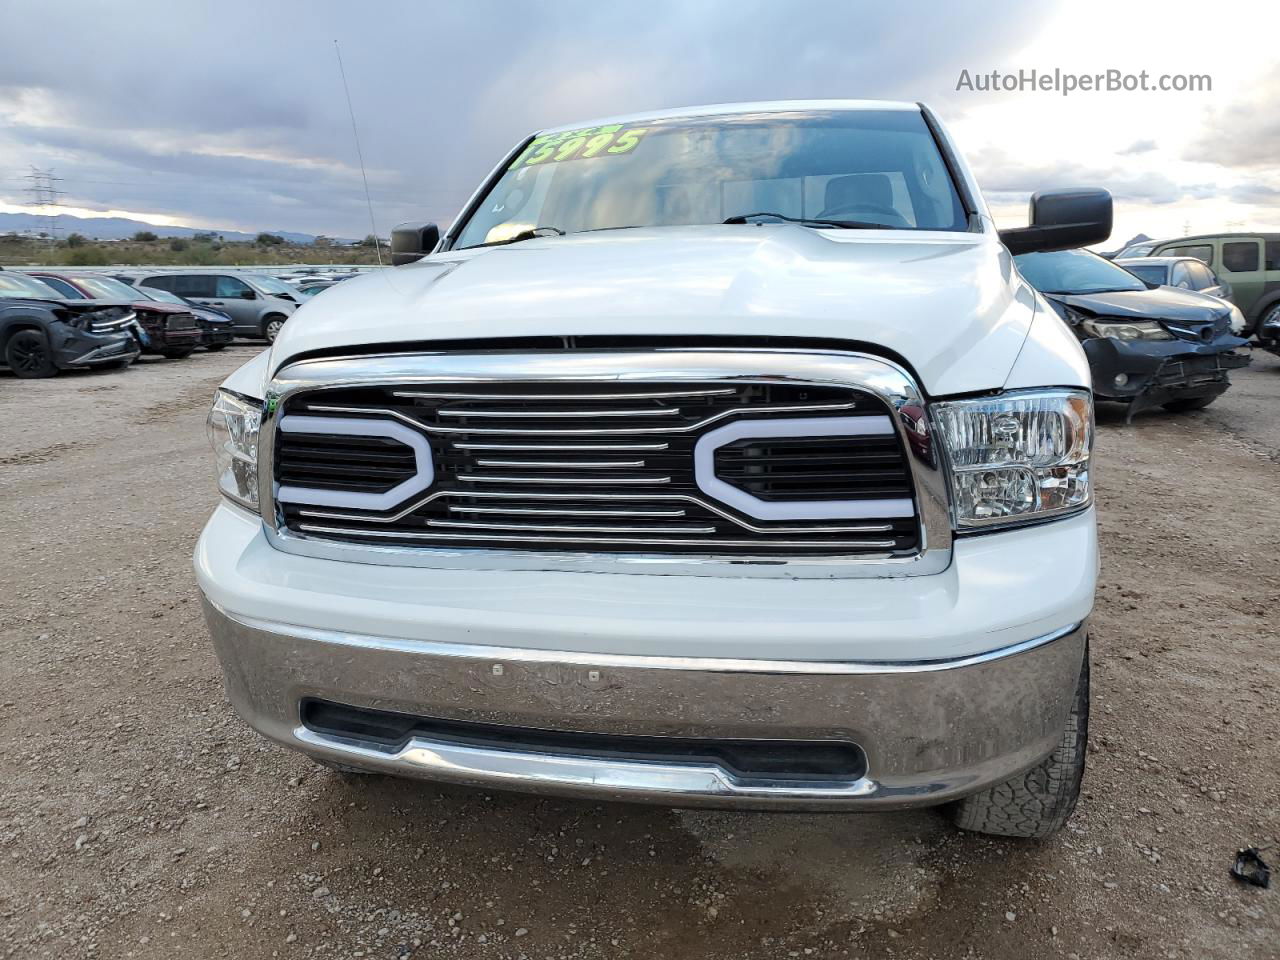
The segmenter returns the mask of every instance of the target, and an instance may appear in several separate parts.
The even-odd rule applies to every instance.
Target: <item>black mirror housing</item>
[[[1110,193],[1102,189],[1085,188],[1043,191],[1033,195],[1030,202],[1030,223],[1028,227],[999,231],[1000,239],[1013,255],[1025,253],[1072,249],[1106,241],[1112,232],[1113,204]]]
[[[440,229],[435,223],[403,223],[394,228],[391,234],[391,265],[396,266],[414,262],[434,251],[440,240]]]

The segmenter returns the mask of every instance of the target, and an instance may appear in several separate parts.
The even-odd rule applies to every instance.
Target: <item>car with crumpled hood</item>
[[[1026,253],[1015,258],[1019,271],[1050,303],[1079,339],[1089,360],[1096,398],[1127,403],[1130,418],[1142,409],[1159,406],[1176,413],[1205,408],[1230,387],[1229,371],[1248,366],[1247,340],[1236,333],[1245,326],[1238,307],[1212,295],[1150,282],[1084,249]]]

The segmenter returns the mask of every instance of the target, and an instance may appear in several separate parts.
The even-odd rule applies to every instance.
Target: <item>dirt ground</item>
[[[239,346],[221,354],[143,363],[121,373],[67,375],[36,383],[0,375],[0,957],[670,958],[677,960],[814,957],[983,958],[1280,958],[1280,881],[1266,891],[1235,883],[1226,872],[1238,846],[1280,844],[1280,360],[1262,353],[1211,410],[1191,415],[1147,414],[1127,427],[1118,411],[1102,410],[1097,473],[1105,560],[1093,637],[1095,717],[1085,796],[1069,828],[1048,842],[1004,842],[955,832],[934,812],[867,816],[730,814],[547,800],[369,778],[349,781],[256,738],[230,711],[197,602],[189,554],[215,498],[203,416],[216,383],[254,350]]]

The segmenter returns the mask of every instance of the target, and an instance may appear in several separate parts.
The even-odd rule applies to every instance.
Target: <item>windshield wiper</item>
[[[554,226],[540,226],[521,231],[506,239],[476,244],[461,249],[469,249],[473,247],[485,247],[511,244],[526,240],[544,236],[564,236],[566,232]]]
[[[810,218],[797,218],[778,213],[765,211],[733,216],[724,220],[723,224],[745,224],[754,218],[767,217],[808,226],[823,226],[850,229],[901,229],[890,225],[865,221]]]

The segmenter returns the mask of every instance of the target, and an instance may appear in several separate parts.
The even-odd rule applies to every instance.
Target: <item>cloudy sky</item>
[[[1224,229],[1280,229],[1280,9],[1248,0],[1182,4],[1066,3],[651,0],[603,3],[598,0],[386,0],[377,4],[326,2],[36,2],[0,0],[8,43],[0,63],[0,213],[29,209],[22,178],[33,165],[61,175],[65,212],[135,217],[157,223],[363,236],[370,228],[333,42],[340,39],[359,126],[379,233],[409,218],[449,221],[472,188],[509,147],[531,129],[610,114],[690,104],[788,98],[859,97],[925,100],[938,112],[973,165],[1002,226],[1020,224],[1032,189],[1086,184],[1109,187],[1118,201],[1113,245],[1140,231],[1156,236]],[[1211,76],[1209,92],[981,92],[956,89],[961,75],[1033,68],[1083,74],[1106,70]]]

